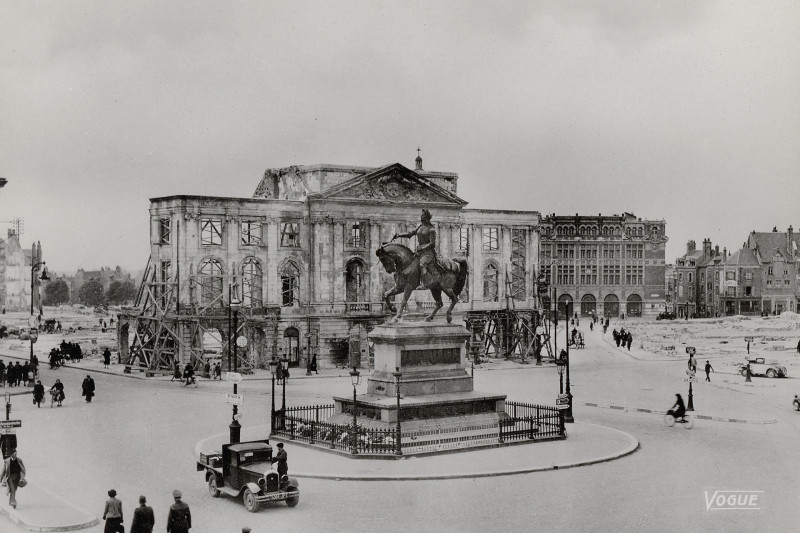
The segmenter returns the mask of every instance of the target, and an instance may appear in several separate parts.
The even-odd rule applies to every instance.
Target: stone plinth
[[[374,372],[368,380],[368,392],[355,398],[359,423],[375,427],[391,427],[399,418],[407,430],[435,426],[438,420],[451,426],[455,422],[466,427],[479,421],[499,420],[505,417],[505,395],[480,393],[473,390],[473,379],[466,369],[466,343],[471,334],[462,326],[454,324],[421,322],[406,322],[397,324],[377,326],[369,336],[374,345]],[[353,397],[334,397],[336,414],[328,421],[336,423],[348,423],[353,414]],[[396,379],[393,375],[398,367],[402,374],[400,384],[401,401],[398,414]]]
[[[462,326],[454,324],[423,322],[408,322],[396,324],[378,326],[368,336],[374,344],[374,371],[368,382],[368,394],[395,397],[396,393],[394,373],[398,367],[402,375],[401,393],[404,397],[461,392],[469,392],[473,390],[473,380],[466,370],[466,342],[470,337],[470,333]]]

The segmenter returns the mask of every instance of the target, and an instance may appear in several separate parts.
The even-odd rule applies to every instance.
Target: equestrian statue
[[[394,275],[395,287],[384,293],[384,300],[391,312],[396,313],[388,322],[395,322],[401,318],[412,291],[421,286],[430,290],[435,301],[435,307],[425,320],[432,321],[437,313],[443,306],[441,295],[442,291],[452,300],[446,314],[448,324],[452,322],[452,312],[466,283],[468,271],[467,261],[462,258],[443,260],[438,259],[435,251],[436,231],[431,222],[431,212],[423,208],[419,227],[408,233],[394,235],[389,243],[384,243],[376,250],[376,254],[387,272]],[[397,238],[409,238],[417,236],[418,247],[415,253],[402,244],[392,244]],[[390,298],[403,292],[403,300],[398,310],[395,307]]]

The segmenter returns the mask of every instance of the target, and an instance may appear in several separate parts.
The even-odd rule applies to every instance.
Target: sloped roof
[[[757,248],[761,256],[764,261],[771,261],[776,252],[780,252],[787,261],[792,261],[792,252],[788,248],[787,232],[751,232],[750,238]],[[797,241],[797,236],[793,235],[793,241]]]
[[[731,254],[727,259],[726,265],[733,266],[740,266],[757,267],[761,265],[755,254],[754,250],[747,248],[743,248]]]

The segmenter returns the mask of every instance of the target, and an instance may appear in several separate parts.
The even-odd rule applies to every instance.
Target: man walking
[[[18,458],[16,449],[14,449],[8,458],[4,461],[2,473],[0,473],[0,480],[3,485],[7,485],[9,496],[9,505],[15,509],[17,505],[16,498],[16,489],[20,486],[20,481],[24,486],[24,479],[26,472],[24,464],[20,458]]]
[[[155,523],[153,509],[149,506],[146,505],[146,497],[142,494],[139,498],[140,506],[134,510],[133,519],[131,525],[131,533],[152,533],[153,528]]]
[[[707,359],[704,369],[706,376],[706,382],[710,382],[710,378],[709,373],[714,371],[714,370]]]
[[[167,533],[188,533],[191,528],[191,515],[189,507],[186,503],[181,501],[182,493],[178,490],[173,490],[173,497],[175,501],[171,506],[169,511],[167,527]]]

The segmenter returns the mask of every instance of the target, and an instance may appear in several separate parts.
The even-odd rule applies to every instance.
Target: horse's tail
[[[460,295],[461,292],[466,284],[468,272],[468,264],[465,258],[456,258],[453,260],[459,264],[459,271],[457,276],[456,281],[453,287],[453,291],[456,296]]]

